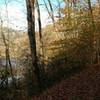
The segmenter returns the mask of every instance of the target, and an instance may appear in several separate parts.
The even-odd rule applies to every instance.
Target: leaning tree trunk
[[[43,0],[45,6],[48,13],[51,18],[54,25],[55,27],[55,21],[53,13],[53,9],[51,3],[51,1],[50,0],[48,1],[49,3],[50,8],[51,12],[50,12],[46,2],[47,1]]]

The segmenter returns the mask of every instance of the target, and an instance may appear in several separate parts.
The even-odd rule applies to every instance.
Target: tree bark
[[[38,66],[37,52],[36,48],[36,44],[35,29],[35,0],[26,0],[27,10],[27,14],[28,28],[28,34],[30,45],[31,53],[33,68],[32,67],[33,72],[35,72],[37,79],[38,84],[40,88],[41,91],[42,85],[43,83],[41,77],[43,76],[41,75],[42,69],[41,70],[40,66]]]

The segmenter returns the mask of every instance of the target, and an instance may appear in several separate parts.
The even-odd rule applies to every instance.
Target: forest
[[[0,0],[0,100],[58,100],[100,100],[100,0]]]

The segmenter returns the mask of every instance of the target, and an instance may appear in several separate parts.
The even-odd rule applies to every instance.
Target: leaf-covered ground
[[[63,80],[59,83],[55,85],[51,88],[50,88],[44,92],[39,96],[35,96],[31,99],[34,100],[100,100],[100,65],[92,65],[94,66],[89,66],[87,67],[79,73],[75,74],[74,75],[70,77],[65,80]]]

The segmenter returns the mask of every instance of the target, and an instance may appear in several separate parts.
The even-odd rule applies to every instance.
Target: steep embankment
[[[100,100],[100,65],[92,65],[94,66],[89,66],[85,69],[79,73],[76,74],[67,79],[62,81],[58,84],[49,89],[39,96],[32,97],[34,98],[31,100]]]

